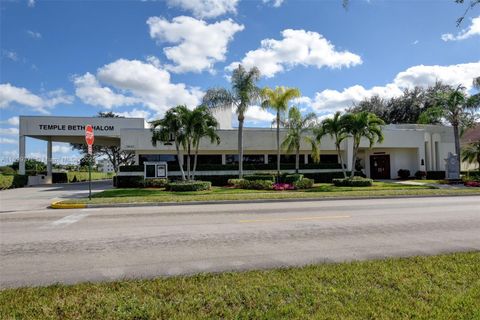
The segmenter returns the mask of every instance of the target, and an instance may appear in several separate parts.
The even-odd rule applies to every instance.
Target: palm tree
[[[344,119],[342,116],[341,112],[337,111],[332,118],[330,118],[323,120],[319,127],[315,128],[314,131],[317,141],[320,143],[322,136],[328,135],[335,140],[335,146],[344,177],[346,179],[347,175],[344,165],[341,149],[341,144],[348,136],[344,123]]]
[[[341,122],[349,136],[353,138],[353,147],[352,164],[355,165],[359,147],[362,138],[366,138],[369,142],[369,147],[371,148],[375,142],[381,143],[384,139],[381,126],[384,125],[384,121],[374,114],[367,112],[361,112],[359,113],[349,113],[344,115]],[[355,168],[352,168],[351,177],[353,177],[355,173]]]
[[[165,117],[159,120],[155,120],[150,122],[152,133],[152,138],[151,140],[153,145],[156,146],[159,141],[166,143],[169,143],[173,138],[175,146],[177,155],[177,159],[180,169],[182,177],[182,180],[186,180],[185,173],[183,167],[183,157],[180,151],[180,144],[183,144],[184,137],[183,133],[182,110],[187,107],[180,105],[170,109],[165,113]]]
[[[262,89],[261,94],[262,100],[261,107],[264,109],[272,108],[276,113],[276,122],[277,130],[276,134],[277,146],[277,180],[280,175],[280,130],[281,114],[285,113],[288,109],[288,105],[289,101],[297,97],[300,97],[300,92],[298,89],[294,88],[276,87],[275,90],[267,87]]]
[[[469,162],[467,163],[472,163],[477,162],[479,166],[478,169],[480,172],[480,141],[476,141],[478,142],[471,143],[464,147],[462,151],[462,161]]]
[[[457,159],[458,172],[460,172],[460,157],[461,153],[460,138],[460,132],[474,124],[475,117],[474,112],[480,107],[480,96],[477,94],[469,97],[465,92],[465,87],[459,85],[457,88],[443,93],[438,96],[436,105],[434,107],[430,108],[421,115],[419,121],[421,123],[431,123],[432,119],[444,120],[453,126],[455,151]]]
[[[239,177],[243,177],[243,129],[246,111],[250,105],[259,99],[260,95],[260,90],[256,84],[260,77],[260,72],[258,68],[254,67],[247,71],[241,64],[233,72],[231,78],[232,89],[230,91],[223,88],[208,89],[203,99],[203,104],[213,108],[227,108],[229,111],[233,106],[238,117],[239,126],[238,127],[238,145],[239,167]]]
[[[193,133],[193,144],[195,149],[193,169],[192,178],[194,181],[197,165],[198,152],[200,141],[203,137],[209,138],[211,143],[220,143],[220,138],[217,133],[218,123],[216,119],[212,114],[210,110],[207,106],[200,106],[192,111],[194,121],[195,121]]]
[[[291,153],[295,150],[295,169],[297,174],[299,171],[300,148],[302,139],[311,145],[312,151],[312,157],[316,163],[319,161],[320,154],[318,146],[314,138],[304,135],[313,128],[317,117],[315,113],[310,113],[302,117],[300,110],[294,106],[289,110],[287,119],[284,124],[288,131],[285,139],[280,146],[288,152],[286,153]]]

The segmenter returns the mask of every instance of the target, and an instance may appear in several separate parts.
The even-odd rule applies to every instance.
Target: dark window
[[[198,155],[197,162],[199,164],[222,164],[222,156],[220,155]],[[184,163],[187,163],[187,157],[185,154],[184,159]],[[192,153],[191,158],[191,159],[192,164],[194,160],[194,156]]]
[[[295,156],[294,154],[290,155],[281,154],[280,157],[280,162],[283,164],[294,164],[295,162]],[[269,164],[278,162],[277,161],[277,155],[270,155],[272,154],[268,155],[268,162]],[[302,158],[300,156],[300,162]]]
[[[145,162],[166,162],[170,165],[174,164],[178,164],[176,155],[168,155],[152,154],[149,154],[145,155],[139,155],[139,163],[141,166]]]
[[[145,167],[146,173],[146,177],[150,178],[154,178],[156,177],[155,170],[155,165],[146,165],[146,169]]]
[[[338,163],[338,155],[328,154],[320,155],[320,156],[320,163]],[[308,155],[308,163],[314,163],[313,159],[312,159],[311,155]]]
[[[243,157],[244,161],[242,161],[246,164],[263,164],[264,162],[264,155],[244,155]],[[238,163],[238,155],[226,155],[226,163],[229,164],[234,164]]]

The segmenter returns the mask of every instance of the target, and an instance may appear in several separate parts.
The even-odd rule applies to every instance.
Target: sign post
[[[91,163],[93,159],[93,151],[94,135],[94,131],[92,125],[87,125],[85,128],[85,140],[87,144],[88,148],[89,162],[89,200],[91,200]]]

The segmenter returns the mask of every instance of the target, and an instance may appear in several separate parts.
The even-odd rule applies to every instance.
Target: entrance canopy
[[[120,133],[121,129],[144,129],[144,118],[113,118],[91,117],[68,117],[46,116],[19,116],[19,174],[25,174],[25,150],[26,152],[25,138],[30,137],[47,141],[47,175],[51,175],[52,169],[52,142],[81,143],[85,143],[85,125],[92,125],[94,130],[95,140],[95,145],[116,146],[120,146]]]

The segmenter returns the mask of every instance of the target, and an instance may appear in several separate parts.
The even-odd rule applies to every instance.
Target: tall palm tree
[[[184,135],[183,134],[183,130],[182,111],[186,106],[179,105],[179,106],[169,109],[165,114],[164,118],[157,120],[151,121],[150,124],[152,132],[152,138],[151,140],[153,145],[156,146],[158,141],[162,142],[167,143],[173,139],[175,146],[177,155],[177,159],[180,169],[182,177],[182,180],[186,180],[185,173],[183,167],[183,157],[180,151],[180,145],[183,144]]]
[[[212,114],[210,109],[206,106],[202,105],[193,110],[194,127],[193,134],[193,144],[195,149],[193,169],[192,175],[192,179],[194,180],[197,166],[197,162],[200,140],[205,137],[205,138],[209,138],[212,144],[216,142],[218,145],[220,142],[220,138],[217,133],[218,122]]]
[[[460,172],[460,157],[461,153],[460,138],[460,132],[474,124],[475,117],[474,113],[480,106],[480,95],[478,94],[472,96],[468,96],[465,91],[465,87],[460,85],[455,89],[441,93],[437,98],[436,106],[430,108],[420,116],[419,123],[431,123],[432,118],[443,120],[449,123],[453,127],[454,137],[455,151],[457,159],[458,172]]]
[[[368,139],[370,149],[374,144],[383,142],[384,137],[382,131],[382,125],[384,125],[384,121],[374,114],[367,112],[361,112],[359,113],[353,113],[345,114],[342,118],[342,124],[345,128],[345,130],[353,140],[353,148],[352,163],[354,167],[357,156],[361,140],[363,138]],[[355,168],[352,168],[351,177],[353,177],[355,173]]]
[[[261,90],[261,96],[263,100],[260,106],[264,109],[270,108],[276,112],[276,126],[277,158],[277,179],[280,175],[280,132],[281,114],[285,113],[288,109],[288,105],[289,101],[297,97],[300,97],[300,92],[297,88],[276,87],[274,90],[270,88],[266,87]]]
[[[287,135],[284,141],[282,142],[281,147],[287,151],[287,153],[291,153],[295,150],[295,169],[297,174],[299,171],[299,162],[301,141],[303,140],[311,145],[312,151],[312,157],[316,163],[318,162],[320,157],[320,151],[314,138],[310,136],[306,136],[306,133],[310,131],[314,127],[316,118],[317,118],[315,113],[310,113],[302,117],[300,110],[296,106],[290,108],[288,114],[288,118],[283,125],[287,128]]]
[[[232,106],[233,106],[238,117],[238,140],[239,174],[240,179],[243,175],[243,129],[245,117],[245,114],[249,106],[260,98],[260,88],[256,86],[260,76],[260,72],[258,68],[254,67],[247,71],[241,64],[233,72],[231,78],[232,89],[228,90],[223,88],[208,89],[203,99],[203,104],[213,108],[224,108],[231,110]]]
[[[478,142],[471,143],[465,146],[462,151],[462,161],[469,162],[467,163],[472,163],[477,162],[479,166],[478,169],[480,172],[480,141],[476,141]]]
[[[341,144],[344,140],[348,138],[348,133],[346,132],[346,128],[344,124],[344,119],[342,116],[341,112],[337,111],[331,118],[324,119],[318,127],[314,129],[317,141],[320,143],[323,136],[327,135],[334,139],[335,146],[344,177],[346,179],[347,175],[344,164],[341,149]]]

